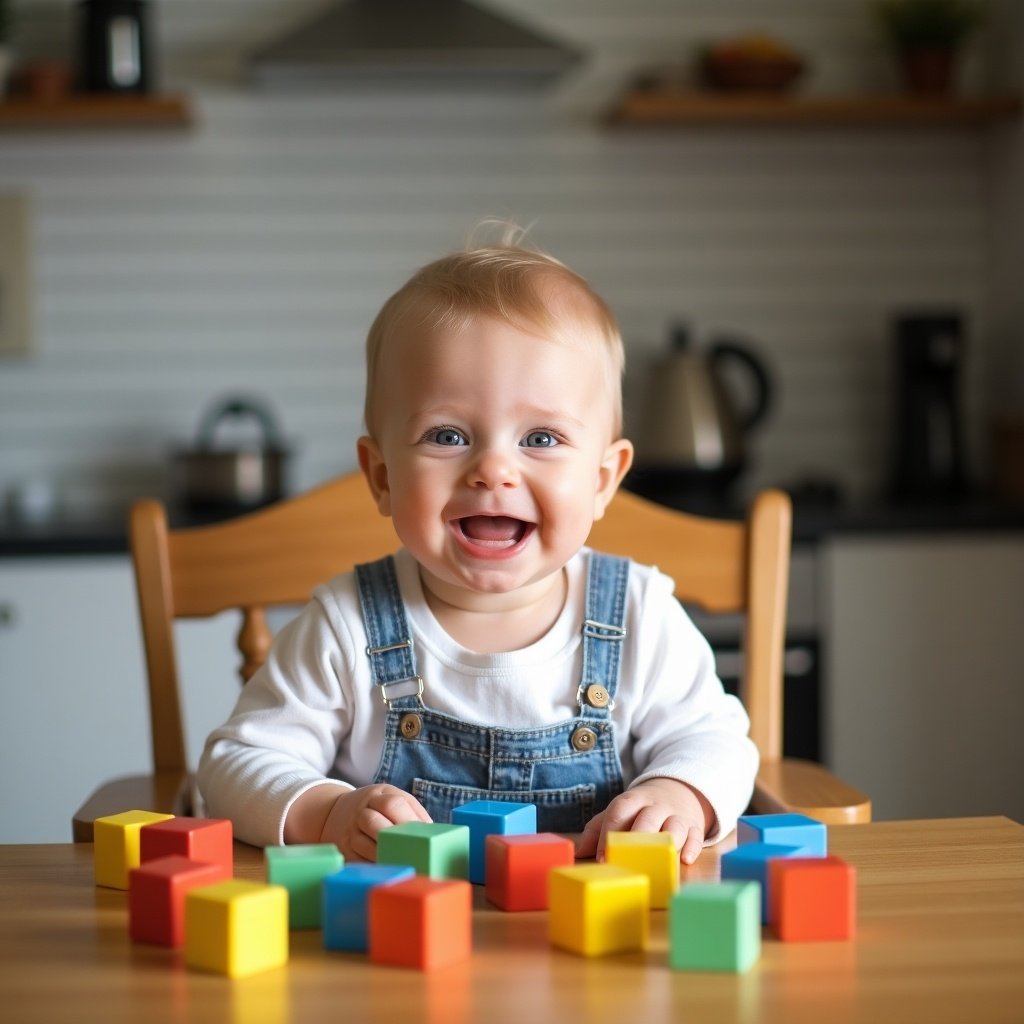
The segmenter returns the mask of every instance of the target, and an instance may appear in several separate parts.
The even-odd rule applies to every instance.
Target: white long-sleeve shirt
[[[386,710],[372,677],[355,577],[349,572],[316,589],[309,605],[277,635],[265,665],[247,683],[229,720],[209,736],[199,765],[198,784],[209,815],[232,819],[237,838],[258,845],[282,844],[285,818],[293,801],[314,786],[362,787],[374,781],[383,747]],[[690,784],[706,796],[717,816],[718,826],[710,841],[727,836],[749,801],[758,764],[757,750],[748,736],[749,720],[739,700],[725,693],[716,675],[711,648],[674,597],[672,581],[655,567],[631,566],[619,685],[611,715],[626,787],[652,777],[671,777]],[[582,638],[588,549],[584,549],[567,565],[568,595],[563,610],[550,631],[533,645],[509,653],[481,654],[464,649],[443,631],[425,601],[416,562],[403,550],[396,554],[397,573],[427,706],[469,722],[521,729],[554,725],[578,714],[577,691],[582,669]]]

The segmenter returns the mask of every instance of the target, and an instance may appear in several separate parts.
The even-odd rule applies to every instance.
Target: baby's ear
[[[634,452],[632,443],[624,438],[612,442],[606,449],[598,472],[598,488],[595,496],[594,513],[595,521],[603,517],[605,510],[615,494],[622,480],[632,464]]]
[[[389,483],[387,467],[377,442],[369,436],[362,436],[357,443],[357,450],[360,467],[366,479],[379,512],[384,516],[390,516],[391,512]]]

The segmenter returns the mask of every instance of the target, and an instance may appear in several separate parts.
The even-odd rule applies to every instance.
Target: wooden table
[[[129,943],[125,893],[93,887],[91,845],[0,846],[0,1019],[6,1022],[96,1021],[154,1024],[165,1021],[215,1021],[219,1024],[283,1024],[290,1021],[330,1022],[403,1021],[449,1024],[504,1022],[572,1024],[723,1021],[905,1024],[1024,1022],[1024,827],[1002,817],[832,826],[830,847],[858,868],[859,932],[854,942],[783,944],[766,932],[761,961],[746,975],[690,974],[667,969],[664,912],[654,912],[651,942],[646,952],[586,960],[549,947],[544,913],[505,914],[490,906],[477,889],[472,960],[429,974],[372,965],[361,955],[325,952],[318,931],[293,932],[289,965],[238,982],[185,969],[180,952]],[[721,853],[733,842],[705,851],[683,878],[717,878]],[[261,851],[238,846],[236,875],[262,879]]]

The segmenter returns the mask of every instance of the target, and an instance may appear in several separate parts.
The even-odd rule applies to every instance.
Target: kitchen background
[[[479,217],[498,216],[533,225],[532,238],[583,273],[618,313],[628,349],[627,411],[641,405],[645,365],[666,347],[671,324],[684,321],[698,345],[722,334],[743,339],[767,363],[777,393],[767,419],[751,436],[740,496],[759,486],[826,482],[853,504],[873,503],[885,491],[893,434],[892,319],[906,309],[961,311],[965,326],[964,424],[968,467],[980,490],[990,481],[992,417],[1024,410],[1024,304],[1018,273],[1024,251],[1024,129],[1019,118],[989,125],[616,127],[605,116],[634,77],[657,67],[685,77],[701,44],[755,28],[783,38],[809,60],[801,90],[813,95],[890,92],[897,87],[896,67],[863,0],[491,0],[485,3],[582,51],[580,64],[544,90],[386,83],[268,91],[247,79],[246,56],[324,5],[303,0],[167,0],[154,5],[159,90],[187,94],[196,124],[183,131],[8,132],[0,135],[0,198],[28,201],[32,328],[28,352],[0,358],[0,489],[13,508],[39,494],[45,514],[85,521],[115,517],[138,494],[168,493],[168,452],[192,440],[203,409],[224,393],[258,394],[270,403],[293,450],[290,485],[295,491],[354,467],[362,398],[362,347],[367,327],[381,303],[414,268],[459,243]],[[825,752],[838,771],[870,792],[881,815],[993,812],[1021,818],[1021,675],[1013,649],[1024,604],[1024,544],[1018,531],[821,536],[801,552],[811,609],[802,613],[827,650]],[[126,557],[27,559],[13,547],[0,564],[12,636],[40,609],[53,651],[0,642],[2,838],[65,839],[71,810],[94,781],[148,764],[137,638],[95,652],[96,634],[135,626]],[[891,783],[908,720],[929,722],[922,749],[963,716],[964,689],[987,706],[974,750],[996,764],[939,779],[939,790],[973,776],[953,801],[925,796],[934,765],[887,807],[872,771]],[[965,55],[959,86],[966,93],[1018,90],[1024,85],[1024,9],[1007,0],[990,4],[987,22]],[[72,3],[23,0],[15,5],[16,55],[26,60],[72,52]],[[945,691],[930,691],[932,663],[910,657],[961,620],[960,605],[922,608],[920,591],[900,587],[922,579],[930,596],[971,594],[978,632],[958,635],[964,660]],[[880,682],[875,703],[850,692],[880,674],[916,683],[903,717],[883,726],[891,695]],[[89,659],[136,680],[129,691],[71,698]],[[125,735],[68,785],[61,756],[114,727]],[[111,607],[92,628],[78,619],[108,583]],[[230,661],[206,667],[197,653],[198,674],[230,676]],[[919,712],[939,701],[950,710],[947,720]],[[938,553],[958,560],[928,576]],[[213,722],[230,700],[223,695],[207,713]],[[96,561],[97,579],[74,576]],[[24,792],[11,779],[38,779]],[[842,736],[838,718],[858,721]],[[997,792],[992,779],[1016,780]]]

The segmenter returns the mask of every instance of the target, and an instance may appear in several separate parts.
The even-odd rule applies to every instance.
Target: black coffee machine
[[[957,312],[928,312],[899,315],[894,322],[895,370],[895,449],[890,492],[896,500],[953,500],[964,496],[967,490],[962,438],[961,395],[964,361],[963,317]]]
[[[149,22],[150,6],[147,0],[83,0],[78,4],[79,88],[85,92],[122,93],[148,93],[153,85],[153,64]]]

